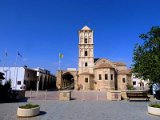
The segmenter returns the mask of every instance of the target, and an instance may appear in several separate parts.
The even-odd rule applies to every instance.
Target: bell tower
[[[93,32],[88,26],[84,26],[79,32],[79,61],[78,66],[79,74],[84,73],[88,73],[93,74],[94,60],[94,49],[93,36]]]

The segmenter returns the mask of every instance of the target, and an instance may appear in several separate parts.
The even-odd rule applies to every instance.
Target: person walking
[[[154,83],[152,86],[153,97],[155,98],[159,97],[158,96],[157,92],[160,91],[160,83]],[[159,94],[159,96],[160,96],[160,95]]]

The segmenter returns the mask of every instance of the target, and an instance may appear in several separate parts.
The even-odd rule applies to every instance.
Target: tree
[[[158,27],[152,27],[150,31],[149,32],[145,34],[141,34],[139,37],[145,41],[141,44],[136,44],[135,49],[134,47],[134,51],[133,62],[134,62],[133,67],[133,73],[136,73],[136,77],[141,78],[145,80],[149,79],[151,84],[158,82],[160,82],[160,27],[156,26]]]
[[[0,71],[0,80],[6,79],[4,77],[4,73],[1,73]]]

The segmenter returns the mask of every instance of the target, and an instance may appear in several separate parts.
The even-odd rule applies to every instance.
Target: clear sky
[[[129,68],[132,63],[133,50],[135,43],[142,41],[138,38],[139,34],[147,32],[153,26],[160,26],[160,0],[0,0],[0,66],[2,66],[4,62],[9,66],[13,66],[15,62],[17,51],[17,49],[24,58],[18,58],[18,66],[28,65],[28,67],[40,67],[48,69],[54,73],[58,68],[58,56],[59,52],[63,53],[64,57],[61,62],[61,66],[64,70],[69,67],[77,67],[78,59],[78,31],[85,25],[89,26],[93,31],[94,29],[95,57],[100,58],[107,58],[113,61],[121,61],[126,63]],[[8,54],[7,58],[4,54],[6,50]]]

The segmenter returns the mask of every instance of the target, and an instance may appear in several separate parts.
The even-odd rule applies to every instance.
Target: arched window
[[[111,74],[111,80],[113,80],[113,74]]]
[[[86,56],[88,56],[88,52],[86,50],[84,54]]]
[[[84,43],[87,43],[87,38],[85,38],[84,41]]]
[[[88,78],[85,78],[85,82],[88,83]]]
[[[88,65],[87,61],[86,63],[85,61],[85,67],[89,66]]]
[[[105,74],[105,80],[108,80],[108,74]]]
[[[102,80],[102,77],[100,73],[99,76],[99,80]]]
[[[122,78],[123,83],[125,83],[125,78]]]

